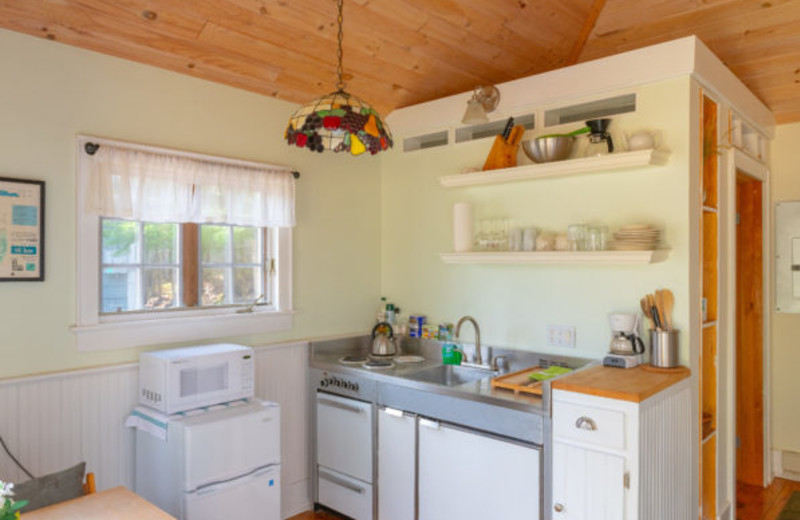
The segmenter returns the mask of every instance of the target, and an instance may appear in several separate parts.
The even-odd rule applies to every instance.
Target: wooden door
[[[736,264],[736,384],[737,480],[748,484],[764,486],[763,470],[763,418],[764,410],[763,387],[763,321],[763,242],[762,183],[740,173],[737,177],[737,210],[738,214]]]

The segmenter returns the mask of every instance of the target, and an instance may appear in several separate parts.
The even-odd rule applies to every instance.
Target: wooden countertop
[[[690,376],[690,370],[686,367],[680,367],[667,372],[662,369],[651,370],[641,365],[630,369],[601,366],[592,367],[559,378],[552,382],[551,388],[634,402],[641,402],[649,397]]]
[[[92,494],[22,514],[21,518],[25,520],[174,520],[176,519],[141,497],[123,487],[117,487],[112,489]]]

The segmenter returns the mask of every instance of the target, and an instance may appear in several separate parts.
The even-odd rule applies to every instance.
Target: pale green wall
[[[656,127],[663,131],[665,146],[673,152],[667,167],[456,189],[441,188],[436,177],[459,173],[463,167],[481,167],[493,140],[489,139],[403,154],[400,145],[383,158],[383,215],[382,292],[409,313],[425,313],[431,320],[456,322],[461,315],[473,315],[478,321],[485,344],[600,358],[607,349],[609,341],[608,312],[639,312],[639,297],[660,287],[671,287],[676,297],[675,326],[688,329],[689,245],[689,112],[690,80],[686,77],[639,88],[638,113],[614,117],[613,131]],[[527,226],[563,231],[572,222],[606,222],[613,230],[623,224],[648,222],[666,230],[666,242],[673,250],[665,263],[643,266],[450,265],[442,263],[438,253],[452,251],[452,205],[460,200],[473,202],[476,218],[508,216]],[[576,325],[577,347],[574,351],[545,346],[546,324]],[[682,363],[689,364],[688,334],[683,330]]]
[[[800,381],[796,370],[800,363],[800,349],[797,344],[800,333],[800,315],[794,314],[772,312],[772,338],[770,350],[770,367],[769,388],[771,393],[772,419],[772,449],[800,452],[800,414],[798,410],[797,400],[800,393]],[[800,200],[800,168],[798,162],[797,144],[800,140],[800,123],[777,126],[775,137],[771,147],[772,153],[771,201],[770,212],[776,202]],[[775,308],[771,301],[770,308]]]
[[[286,339],[366,330],[373,318],[380,285],[380,179],[378,158],[352,158],[331,154],[321,155],[287,147],[282,140],[285,124],[295,105],[263,96],[0,29],[0,176],[46,180],[46,280],[42,283],[0,283],[0,378],[4,377],[137,360],[138,350],[78,353],[70,327],[75,321],[76,282],[75,193],[76,134],[81,133],[232,157],[290,165],[302,172],[297,188],[298,226],[295,231],[294,300],[298,312],[292,332],[236,339],[253,345]]]

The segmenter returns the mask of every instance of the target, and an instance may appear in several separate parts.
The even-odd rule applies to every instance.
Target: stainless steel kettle
[[[372,343],[370,355],[377,357],[388,357],[396,355],[397,351],[393,329],[389,323],[385,322],[380,322],[374,326],[371,333]],[[388,329],[388,336],[384,333]]]

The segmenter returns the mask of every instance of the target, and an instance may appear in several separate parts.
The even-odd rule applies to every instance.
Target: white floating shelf
[[[660,249],[653,251],[618,251],[614,250],[602,251],[545,251],[523,252],[482,252],[444,253],[440,254],[442,261],[449,264],[560,264],[583,265],[645,265],[665,261],[669,254],[670,249]]]
[[[670,156],[669,152],[652,149],[616,153],[594,157],[580,158],[547,163],[532,164],[523,166],[439,177],[439,181],[442,186],[449,188],[492,184],[594,173],[612,172],[627,169],[651,166],[659,166],[665,164]]]

